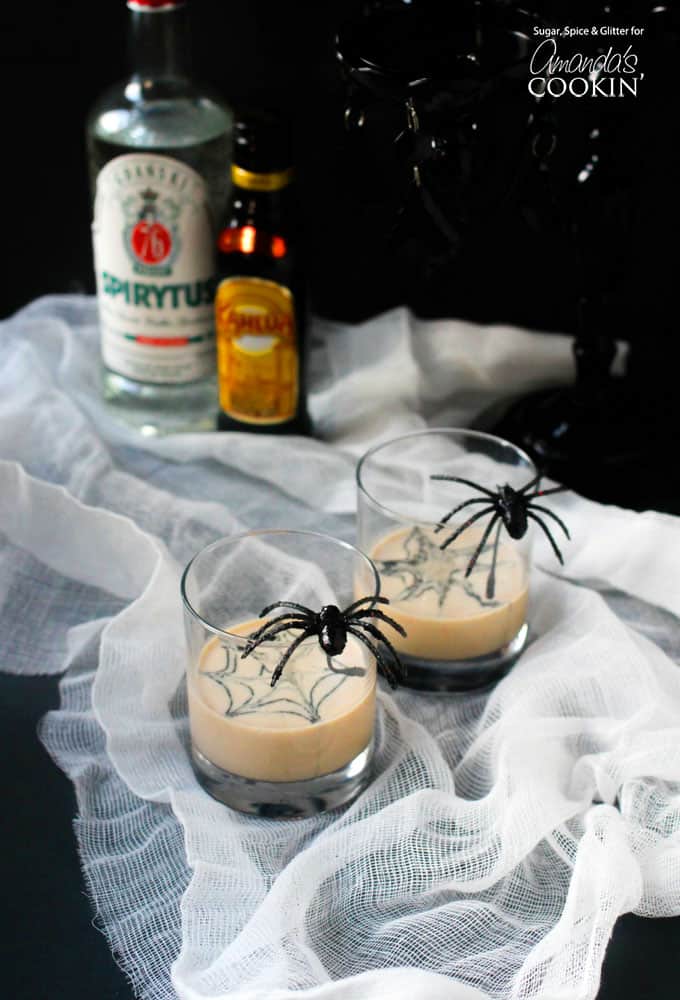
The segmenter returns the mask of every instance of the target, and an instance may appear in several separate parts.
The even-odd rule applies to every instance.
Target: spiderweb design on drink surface
[[[222,645],[225,661],[223,667],[217,670],[201,670],[201,676],[208,678],[222,689],[228,701],[222,713],[229,718],[247,717],[265,713],[299,718],[310,724],[322,721],[321,707],[353,677],[365,677],[367,668],[343,663],[326,655],[326,666],[305,671],[291,670],[284,675],[276,688],[272,688],[271,681],[276,664],[276,658],[270,665],[271,650],[254,649],[248,660],[244,660],[239,649]],[[318,647],[317,642],[299,646],[295,654],[296,665],[300,666],[300,660],[309,657]],[[290,646],[295,634],[288,630],[276,636],[277,653]]]

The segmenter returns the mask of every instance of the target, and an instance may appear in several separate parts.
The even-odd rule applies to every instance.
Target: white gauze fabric
[[[0,667],[21,673],[62,672],[60,709],[45,719],[41,738],[75,784],[79,810],[76,828],[88,890],[112,949],[140,998],[281,1000],[294,992],[307,1000],[428,997],[434,1000],[594,998],[607,941],[618,915],[630,911],[652,916],[680,914],[680,589],[678,585],[680,522],[673,517],[600,506],[570,494],[553,498],[573,533],[562,572],[543,538],[536,538],[531,614],[534,639],[512,672],[489,694],[457,696],[382,691],[379,701],[376,778],[367,791],[345,811],[300,821],[261,820],[233,813],[200,790],[188,763],[182,622],[178,584],[182,567],[200,547],[220,536],[251,527],[280,526],[315,529],[354,539],[355,459],[371,443],[419,427],[468,423],[475,412],[502,396],[569,379],[571,345],[564,338],[450,321],[420,322],[398,309],[353,329],[318,323],[312,359],[312,409],[320,440],[213,433],[147,441],[116,425],[98,399],[96,306],[86,297],[41,299],[3,324],[0,354]]]

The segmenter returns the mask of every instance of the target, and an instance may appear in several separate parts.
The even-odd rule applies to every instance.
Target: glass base
[[[218,405],[217,398],[216,380],[214,376],[190,383],[176,385],[144,383],[133,380],[104,368],[103,373],[103,385],[104,397],[116,419],[137,430],[144,436],[160,436],[181,432],[191,432],[215,430]]]
[[[400,658],[407,669],[407,676],[402,685],[416,690],[450,692],[475,690],[493,685],[508,672],[525,647],[528,634],[528,627],[526,622],[510,642],[496,651],[479,657],[462,660],[425,660],[400,654]]]
[[[310,816],[351,803],[371,781],[374,749],[372,742],[368,747],[342,768],[328,774],[304,780],[285,782],[270,782],[254,779],[248,779],[228,772],[215,765],[193,746],[191,752],[193,768],[200,783],[211,796],[234,809],[264,817],[275,818],[294,818]]]
[[[641,394],[628,378],[611,377],[589,395],[582,387],[572,386],[542,390],[512,401],[496,404],[478,416],[475,427],[511,441],[528,452],[545,475],[586,496],[604,503],[614,503],[642,510],[650,506],[650,482],[654,483],[656,509],[663,509],[661,505],[672,490],[659,481],[658,468],[664,448],[663,439],[668,420],[654,401]]]

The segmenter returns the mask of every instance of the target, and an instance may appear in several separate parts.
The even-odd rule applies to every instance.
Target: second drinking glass
[[[381,579],[381,593],[390,599],[389,614],[407,630],[407,637],[395,636],[393,642],[408,669],[407,685],[428,690],[463,690],[487,685],[504,674],[525,645],[531,537],[530,527],[521,539],[510,538],[491,496],[506,485],[520,491],[536,477],[536,468],[525,453],[504,440],[473,431],[440,429],[412,433],[372,448],[358,465],[358,543],[375,564]]]

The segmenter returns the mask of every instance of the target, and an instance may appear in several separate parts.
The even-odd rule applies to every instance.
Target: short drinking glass
[[[527,455],[507,441],[483,433],[454,429],[436,429],[408,434],[375,447],[364,455],[358,466],[358,545],[371,556],[381,578],[381,593],[390,599],[389,614],[407,630],[407,638],[395,636],[393,641],[408,669],[407,685],[429,690],[461,690],[489,685],[505,673],[525,645],[527,634],[526,618],[530,562],[531,528],[518,540],[510,537],[500,516],[486,533],[495,514],[490,494],[506,484],[518,490],[536,477],[536,469]],[[450,476],[467,482],[433,480],[434,475]],[[442,524],[451,511],[460,505],[461,509]],[[474,518],[454,540],[451,536]]]
[[[301,616],[292,608],[275,608],[262,619],[262,610],[277,602],[293,602],[318,613],[325,604],[345,608],[360,596],[374,600],[379,592],[379,578],[370,560],[351,545],[326,535],[307,531],[262,530],[219,540],[198,553],[186,569],[181,583],[188,650],[187,682],[193,766],[200,782],[216,798],[238,810],[269,816],[303,816],[344,804],[358,795],[370,779],[375,708],[376,664],[370,652],[350,634],[341,653],[330,658],[313,634],[297,645],[273,687],[271,682],[278,663],[302,630],[287,627],[243,657],[248,636],[266,621],[287,613],[289,625]]]

